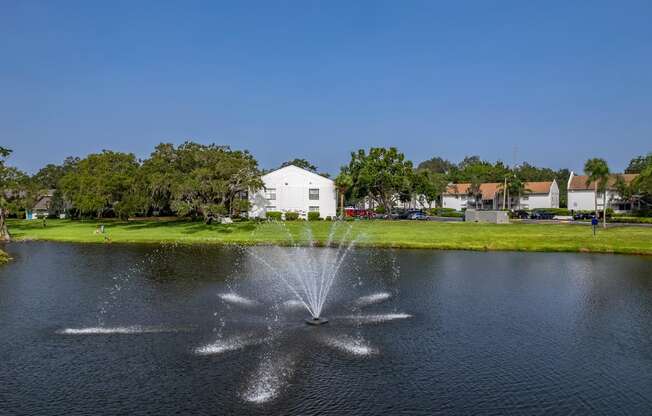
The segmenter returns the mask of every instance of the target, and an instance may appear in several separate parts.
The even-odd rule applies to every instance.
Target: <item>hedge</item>
[[[282,212],[278,211],[267,211],[266,213],[266,217],[268,220],[272,220],[279,221],[282,219]]]
[[[317,221],[321,219],[320,217],[320,213],[318,212],[308,212],[308,220],[311,221]]]
[[[286,212],[285,215],[285,220],[288,221],[294,221],[299,219],[299,213],[295,212]]]

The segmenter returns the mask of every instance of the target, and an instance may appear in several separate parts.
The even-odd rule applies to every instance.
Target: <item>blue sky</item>
[[[395,145],[416,162],[438,155],[456,161],[470,154],[511,163],[514,158],[540,165],[580,169],[588,157],[605,157],[614,170],[622,170],[632,156],[652,151],[652,1],[386,1],[242,1],[224,2],[104,1],[58,1],[0,0],[0,144],[14,149],[10,163],[32,173],[45,163],[60,163],[66,155],[83,155],[106,148],[147,156],[159,141],[179,143],[186,139],[223,144],[251,151],[266,169],[293,157],[306,157],[325,171],[336,172],[355,148]]]

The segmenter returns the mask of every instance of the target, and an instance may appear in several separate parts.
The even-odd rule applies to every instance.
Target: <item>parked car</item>
[[[530,214],[527,211],[523,210],[517,210],[513,212],[513,216],[514,218],[523,219],[528,219],[530,218]]]
[[[428,220],[428,216],[422,212],[421,211],[417,211],[409,214],[408,219],[413,220]]]
[[[593,218],[594,214],[593,212],[589,213],[585,212],[578,212],[573,215],[573,220],[589,220]]]
[[[397,218],[400,219],[412,219],[411,216],[415,214],[420,214],[425,216],[425,214],[423,211],[415,209],[410,209],[397,214]]]
[[[530,219],[541,220],[550,220],[554,219],[554,214],[549,212],[543,211],[535,211],[530,214]]]

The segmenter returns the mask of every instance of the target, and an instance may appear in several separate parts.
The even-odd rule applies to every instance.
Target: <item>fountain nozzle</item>
[[[328,320],[324,318],[320,317],[314,317],[306,319],[306,323],[310,325],[316,326],[321,325],[328,323]]]

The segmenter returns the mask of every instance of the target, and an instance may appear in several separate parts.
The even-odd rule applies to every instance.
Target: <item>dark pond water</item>
[[[291,302],[283,305],[284,295],[246,251],[238,248],[15,243],[5,247],[16,260],[0,270],[0,414],[55,415],[289,414],[293,415],[498,414],[652,414],[652,259],[606,255],[366,250],[354,250],[342,268],[340,280],[323,310],[331,323],[315,328],[302,323],[307,314]],[[257,253],[273,260],[279,249],[258,249]]]

